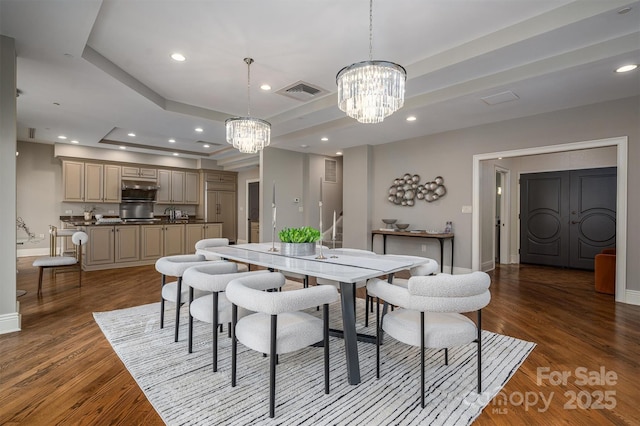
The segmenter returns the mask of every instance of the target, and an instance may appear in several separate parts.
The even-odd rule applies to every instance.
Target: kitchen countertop
[[[60,216],[60,220],[72,226],[104,226],[102,225],[110,226],[119,225],[153,225],[176,224],[194,224],[217,223],[223,223],[221,222],[213,222],[198,218],[194,218],[173,220],[169,220],[168,217],[156,217],[154,221],[142,220],[132,220],[130,219],[125,222],[110,223],[108,222],[97,222],[94,217],[90,220],[84,220],[82,217]]]

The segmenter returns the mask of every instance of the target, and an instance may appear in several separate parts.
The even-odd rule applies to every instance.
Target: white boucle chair
[[[77,270],[79,275],[78,281],[79,287],[81,287],[82,281],[82,245],[87,243],[88,239],[88,235],[84,232],[80,231],[75,231],[71,237],[73,244],[77,246],[75,256],[56,256],[55,253],[50,253],[52,256],[39,257],[33,262],[33,266],[39,268],[39,275],[37,295],[41,297],[42,291],[43,270],[46,268],[61,268],[63,267]]]
[[[228,246],[230,241],[226,238],[209,238],[197,241],[195,245],[196,254],[204,256],[206,260],[221,260],[221,258],[213,253],[204,249],[211,247],[215,247]],[[242,263],[238,263],[238,272],[245,272],[249,270],[247,265]]]
[[[424,276],[436,274],[439,272],[439,266],[438,262],[433,259],[415,256],[401,256],[406,257],[414,258],[417,260],[427,260],[427,262],[415,267],[409,269],[409,271],[411,276]],[[398,278],[394,276],[392,282],[394,285],[398,285],[407,289],[408,285],[408,278]],[[385,255],[390,257],[397,256],[395,255]]]
[[[236,366],[237,340],[252,350],[270,354],[270,385],[269,414],[272,419],[275,415],[275,389],[276,357],[280,354],[296,351],[322,341],[324,346],[325,393],[329,394],[329,313],[328,304],[337,301],[339,297],[337,289],[331,286],[316,286],[304,289],[279,292],[265,292],[260,290],[273,288],[274,284],[284,285],[285,277],[280,273],[273,273],[266,275],[260,275],[235,279],[228,284],[225,295],[232,304],[232,387],[236,387]],[[323,320],[300,310],[323,305]],[[238,306],[256,312],[238,320]]]
[[[481,369],[481,309],[488,305],[491,297],[489,292],[490,278],[486,273],[477,271],[468,274],[458,275],[441,274],[435,275],[410,277],[407,289],[376,278],[368,280],[367,288],[369,295],[401,308],[385,315],[382,320],[379,315],[379,302],[376,309],[377,325],[377,378],[380,377],[380,345],[383,330],[398,341],[421,348],[421,407],[425,407],[424,397],[425,391],[425,363],[424,356],[425,348],[445,349],[445,364],[448,364],[448,348],[475,342],[477,346],[477,365],[478,393],[482,392]],[[477,324],[460,313],[477,311]]]
[[[175,331],[174,341],[177,342],[179,334],[179,317],[181,304],[188,299],[188,289],[182,287],[182,281],[183,273],[190,267],[200,264],[204,264],[208,262],[203,255],[175,255],[173,256],[166,256],[158,259],[155,264],[156,270],[162,274],[161,281],[161,299],[160,328],[164,328],[164,312],[165,300],[176,304]],[[176,282],[166,283],[166,276],[178,277]]]
[[[361,249],[347,248],[335,249],[335,252],[339,255],[340,253],[358,255],[377,255],[375,252]],[[329,285],[333,286],[337,289],[341,288],[340,287],[340,282],[322,278],[317,278],[316,280],[318,285]],[[371,301],[367,295],[365,299],[365,327],[368,327],[369,311],[369,305]],[[366,287],[366,281],[360,281],[355,283],[355,289]],[[354,313],[356,306],[356,296],[354,291]]]
[[[237,264],[232,262],[209,262],[209,264],[194,266],[185,271],[183,277],[184,284],[189,287],[189,325],[188,352],[193,353],[193,318],[212,324],[213,328],[213,371],[217,372],[218,333],[218,326],[225,323],[231,324],[231,304],[227,299],[224,293],[228,283],[234,279],[248,276],[269,274],[269,270],[264,270],[249,272],[237,272]],[[196,299],[195,292],[200,293]],[[247,313],[242,311],[242,315]]]

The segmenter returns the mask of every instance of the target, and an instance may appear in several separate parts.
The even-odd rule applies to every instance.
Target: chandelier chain
[[[373,59],[372,55],[373,37],[373,0],[370,0],[370,4],[369,27],[369,60],[372,61]]]
[[[253,62],[254,62],[252,58],[245,58],[244,60],[247,65],[248,65],[247,76],[247,111],[248,109],[247,116],[249,117],[251,116],[250,107],[250,67]]]

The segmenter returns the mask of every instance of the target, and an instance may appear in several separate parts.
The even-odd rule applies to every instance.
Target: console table
[[[441,272],[443,272],[443,260],[444,240],[450,240],[451,254],[451,274],[453,274],[454,243],[454,233],[431,233],[423,232],[401,231],[372,230],[371,245],[373,250],[373,243],[376,235],[382,235],[383,239],[383,254],[386,254],[386,242],[387,236],[412,237],[416,238],[437,239],[440,245],[440,260]]]

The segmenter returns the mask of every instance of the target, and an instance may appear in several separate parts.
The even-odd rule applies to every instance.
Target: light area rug
[[[166,308],[165,329],[159,329],[159,303],[94,314],[94,318],[110,343],[164,422],[170,425],[346,425],[354,424],[385,425],[469,425],[511,377],[533,349],[535,344],[483,330],[482,369],[483,393],[476,393],[476,344],[449,349],[449,366],[444,365],[443,351],[427,350],[426,381],[426,408],[420,408],[420,369],[419,348],[407,346],[387,336],[381,350],[381,379],[375,377],[375,344],[358,342],[361,374],[361,384],[354,386],[348,384],[343,339],[330,337],[330,395],[324,394],[323,351],[322,347],[310,347],[297,352],[280,356],[276,377],[276,418],[268,418],[269,359],[239,344],[237,386],[232,389],[230,375],[230,340],[227,336],[227,326],[219,333],[218,372],[212,372],[212,325],[194,320],[194,347],[192,355],[187,352],[187,308],[181,309],[180,341],[174,342],[174,310]],[[359,299],[356,312],[358,331],[375,335],[375,316],[368,329],[364,327],[364,302]],[[331,327],[341,328],[340,303],[330,306]],[[319,315],[315,309],[308,311]]]

